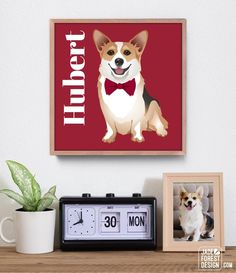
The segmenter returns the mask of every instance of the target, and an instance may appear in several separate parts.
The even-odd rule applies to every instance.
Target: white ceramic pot
[[[16,210],[13,217],[7,217],[3,219],[0,223],[0,236],[2,240],[8,243],[16,243],[16,251],[20,253],[30,254],[34,254],[47,253],[52,252],[54,248],[54,237],[55,229],[56,209],[49,209],[45,211],[35,212],[28,212],[20,210]],[[5,221],[12,221],[14,225],[15,239],[10,240],[5,237],[3,233],[3,225]]]

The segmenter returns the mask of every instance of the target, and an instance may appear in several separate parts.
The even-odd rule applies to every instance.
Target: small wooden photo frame
[[[208,247],[206,248],[220,247],[223,251],[225,250],[224,241],[224,224],[223,201],[223,173],[164,173],[163,176],[164,185],[163,200],[163,251],[182,251],[180,252],[190,251],[194,252],[199,250],[200,247]]]

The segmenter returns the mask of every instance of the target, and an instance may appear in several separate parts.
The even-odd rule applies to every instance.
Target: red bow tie
[[[118,89],[122,89],[126,91],[126,92],[129,96],[133,96],[136,86],[135,79],[131,80],[121,84],[122,83],[116,83],[108,79],[106,79],[105,82],[105,91],[107,95],[111,95],[114,91]]]

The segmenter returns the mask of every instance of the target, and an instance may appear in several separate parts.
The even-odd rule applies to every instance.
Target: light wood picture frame
[[[186,151],[186,19],[50,19],[50,155],[56,155],[185,155]],[[140,90],[146,90],[141,97],[141,103],[135,108],[129,109],[138,86],[141,81],[133,83],[135,76],[132,80],[117,82],[115,92],[111,93],[109,89],[114,89],[114,84],[109,83],[111,79],[106,77],[103,84],[100,80],[102,75],[99,70],[103,49],[111,42],[116,47],[116,41],[121,41],[125,44],[130,43],[137,52],[136,57],[141,68],[141,72],[146,84]],[[128,71],[130,76],[129,64],[126,68],[113,68],[111,64],[110,74],[124,73]],[[138,49],[139,44],[138,39],[146,42],[142,49]],[[154,114],[161,117],[161,121],[164,126],[159,127],[158,119]],[[130,89],[134,87],[134,93],[130,94],[126,89]],[[147,109],[154,102],[149,115]],[[115,93],[119,99],[111,100]],[[96,44],[103,40],[104,43],[100,46]],[[129,87],[125,87],[127,82],[132,82]],[[117,95],[116,90],[122,93],[121,97]],[[123,107],[126,114],[119,112]],[[108,88],[106,82],[113,86]],[[97,87],[102,83],[103,89]],[[134,115],[130,119],[131,111]],[[153,121],[157,126],[152,126]],[[127,62],[131,61],[127,57]],[[138,123],[136,120],[139,115]],[[111,62],[115,63],[115,59]]]
[[[207,247],[211,248],[216,247],[220,247],[223,251],[225,250],[224,239],[224,228],[223,193],[223,173],[163,173],[163,180],[164,183],[163,188],[163,251],[178,251],[182,252],[189,251],[193,252],[198,251],[200,247]],[[183,238],[184,232],[179,219],[180,214],[186,216],[184,205],[192,198],[200,186],[203,190],[201,196],[198,201],[198,196],[194,198],[197,202],[200,201],[201,210],[199,206],[199,211],[205,215],[209,215],[214,221],[214,230],[212,230],[214,237],[212,238],[201,236],[199,240],[195,241],[189,241],[194,237],[192,236],[187,240]],[[192,207],[190,209],[193,214],[195,204],[193,199],[192,199],[194,206],[190,203]],[[188,221],[181,223],[185,228]],[[207,208],[205,213],[203,207]],[[185,189],[186,193],[182,193]],[[212,210],[211,214],[208,210]],[[200,204],[196,204],[197,207]]]

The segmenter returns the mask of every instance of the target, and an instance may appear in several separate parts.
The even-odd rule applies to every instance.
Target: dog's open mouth
[[[189,205],[184,204],[184,205],[187,209],[188,210],[190,211],[191,210],[197,205],[195,204],[196,205],[188,204]]]
[[[131,64],[126,68],[116,67],[118,68],[112,68],[110,64],[109,65],[113,72],[117,75],[121,75],[125,74],[126,71],[130,68]]]

